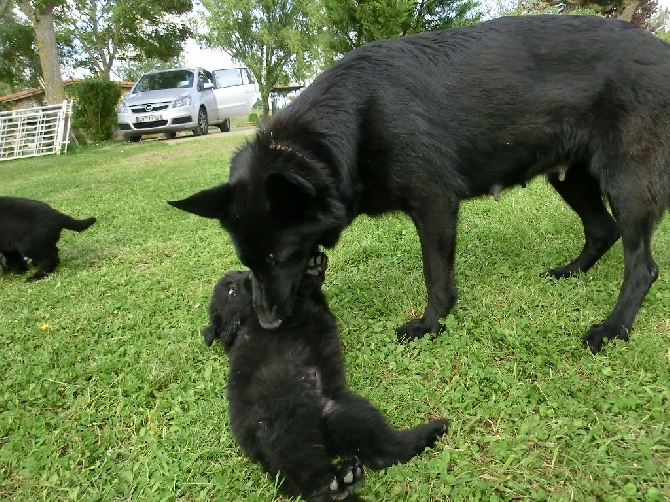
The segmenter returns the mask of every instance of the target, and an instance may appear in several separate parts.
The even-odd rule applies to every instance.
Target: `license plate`
[[[160,120],[160,115],[142,115],[144,116],[137,117],[136,121],[139,122],[151,122]]]

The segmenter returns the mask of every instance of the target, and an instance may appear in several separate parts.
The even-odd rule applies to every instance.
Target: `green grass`
[[[663,501],[670,495],[670,218],[666,217],[657,230],[653,249],[662,274],[649,293],[628,343],[611,344],[597,357],[580,347],[582,332],[608,314],[616,299],[622,275],[622,250],[619,243],[586,275],[565,281],[546,280],[540,273],[573,257],[583,244],[579,221],[541,179],[526,188],[504,192],[498,204],[491,198],[463,203],[457,257],[460,301],[441,336],[401,346],[395,342],[394,328],[423,310],[425,298],[417,235],[407,217],[394,215],[377,220],[358,218],[331,252],[325,290],[339,322],[350,386],[380,408],[394,425],[408,428],[436,415],[450,418],[453,427],[442,443],[406,464],[368,475],[361,492],[366,501],[528,500]],[[280,501],[274,482],[244,457],[230,435],[224,392],[228,365],[220,347],[205,348],[198,330],[207,322],[206,307],[213,283],[226,270],[240,267],[229,240],[217,223],[180,212],[164,203],[225,180],[230,156],[243,137],[216,133],[198,140],[152,141],[129,145],[118,143],[61,156],[0,163],[0,194],[37,198],[77,217],[97,216],[99,222],[82,234],[65,231],[60,242],[62,264],[49,279],[32,284],[12,275],[0,276],[0,500],[177,500]]]

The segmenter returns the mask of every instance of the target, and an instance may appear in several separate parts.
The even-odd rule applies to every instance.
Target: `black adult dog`
[[[59,265],[59,258],[57,244],[62,230],[67,229],[79,232],[86,230],[97,220],[93,217],[80,220],[74,218],[56,210],[44,202],[23,198],[16,197],[0,196],[0,253],[4,255],[6,267],[14,273],[25,273],[28,269],[25,258],[29,258],[39,268],[27,281],[34,281],[48,276]]]
[[[229,356],[230,364],[227,391],[232,433],[247,456],[261,464],[273,478],[278,472],[284,479],[280,489],[289,496],[302,496],[306,501],[359,500],[352,492],[363,478],[363,464],[373,469],[380,469],[407,461],[436,442],[447,429],[447,421],[433,420],[410,430],[398,430],[387,424],[385,417],[365,399],[347,390],[336,322],[320,289],[326,265],[325,255],[317,254],[312,261],[297,293],[293,315],[275,331],[267,331],[260,326],[252,305],[251,279],[249,272],[229,272],[216,283],[210,302],[210,325],[202,331],[208,346],[218,337]],[[332,463],[335,456],[344,457],[340,463]]]
[[[397,329],[402,340],[441,330],[439,319],[446,316],[456,301],[454,258],[459,201],[489,193],[497,197],[502,189],[521,184],[542,173],[583,222],[586,244],[575,260],[548,272],[559,279],[590,269],[621,235],[624,251],[624,278],[617,304],[604,322],[590,328],[582,341],[597,353],[605,338],[625,340],[644,298],[659,272],[650,250],[652,232],[670,202],[670,45],[624,22],[587,16],[528,16],[502,18],[472,26],[371,43],[348,54],[313,82],[291,105],[276,115],[233,157],[229,182],[172,204],[205,217],[217,218],[232,237],[239,259],[253,271],[254,306],[263,326],[274,329],[290,316],[295,292],[314,246],[334,246],[341,232],[357,215],[402,210],[412,218],[420,237],[428,302],[423,316]],[[614,219],[606,208],[603,197],[609,202]]]

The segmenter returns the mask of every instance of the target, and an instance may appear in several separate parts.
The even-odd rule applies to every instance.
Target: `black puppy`
[[[80,232],[85,230],[96,221],[94,217],[78,220],[56,210],[44,202],[23,198],[16,197],[0,196],[0,251],[4,256],[4,261],[8,269],[15,273],[25,273],[28,269],[25,258],[29,258],[39,268],[27,281],[32,281],[44,278],[56,268],[59,263],[57,243],[63,228]]]
[[[624,273],[618,301],[605,320],[587,330],[582,342],[596,353],[605,339],[626,339],[648,290],[659,275],[651,250],[653,229],[670,205],[670,45],[626,22],[589,16],[551,16],[505,17],[473,25],[371,43],[348,53],[312,83],[292,104],[274,115],[232,159],[228,182],[171,204],[187,211],[219,220],[231,237],[240,260],[253,271],[254,305],[262,325],[274,329],[292,314],[293,295],[314,246],[334,247],[342,231],[360,214],[376,215],[401,210],[412,218],[420,238],[428,302],[423,316],[397,329],[402,341],[442,330],[440,322],[457,302],[455,262],[457,224],[460,201],[489,194],[499,198],[500,192],[543,174],[581,220],[586,238],[581,252],[571,261],[548,272],[559,279],[589,270],[620,237],[623,245]]]
[[[447,431],[448,423],[444,420],[433,420],[412,429],[398,430],[389,425],[383,415],[366,400],[347,389],[336,323],[321,290],[326,264],[325,254],[317,254],[312,261],[297,292],[295,312],[280,328],[270,331],[261,328],[253,308],[250,272],[230,271],[216,283],[210,303],[210,325],[202,331],[208,347],[218,337],[230,359],[227,393],[233,435],[249,458],[260,463],[272,477],[278,473],[283,477],[282,492],[290,496],[299,495],[308,501],[359,500],[352,492],[363,477],[363,464],[372,469],[380,469],[407,461],[433,444]],[[334,464],[333,457],[343,457],[342,461]]]

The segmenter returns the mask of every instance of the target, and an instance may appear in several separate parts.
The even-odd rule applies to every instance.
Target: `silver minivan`
[[[207,134],[209,125],[218,126],[222,132],[230,131],[230,118],[248,116],[257,98],[256,84],[249,70],[243,67],[221,69],[211,72],[199,67],[191,69],[173,69],[146,73],[137,81],[129,93],[120,102],[117,111],[119,129],[124,139],[135,142],[140,140],[143,134],[165,133],[165,137],[174,137],[177,131],[192,130],[195,135]]]

